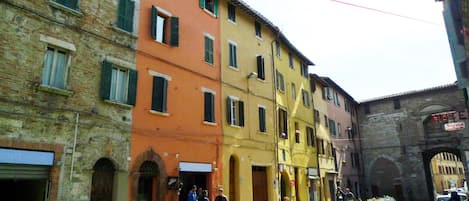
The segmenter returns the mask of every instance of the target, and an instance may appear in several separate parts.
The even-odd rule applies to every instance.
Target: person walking
[[[224,188],[220,187],[218,189],[218,194],[215,199],[215,201],[228,201],[227,197],[223,194],[223,189]]]
[[[197,186],[195,185],[193,185],[192,189],[189,191],[187,201],[197,201]]]
[[[203,200],[201,201],[210,201],[208,197],[208,190],[203,190],[203,194],[202,192],[203,196]]]

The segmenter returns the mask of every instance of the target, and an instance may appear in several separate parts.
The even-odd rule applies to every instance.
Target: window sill
[[[256,35],[256,38],[261,41],[263,41],[263,38],[260,36]]]
[[[229,19],[228,18],[228,22],[232,23],[233,25],[237,25],[237,23],[236,22]]]
[[[285,90],[278,89],[276,90],[283,94],[285,94]]]
[[[151,114],[160,115],[158,116],[163,116],[167,117],[171,115],[170,114],[165,112],[161,112],[153,110],[149,110],[150,115]]]
[[[217,126],[217,123],[215,122],[203,121],[204,126],[205,125],[212,126]]]
[[[132,107],[134,106],[123,103],[118,102],[111,100],[105,99],[104,102],[111,104],[117,105],[125,108],[130,108],[128,109],[134,108]]]
[[[112,28],[116,31],[120,33],[126,34],[127,35],[135,39],[138,39],[138,37],[139,36],[135,35],[135,33],[127,31],[118,27],[114,24],[112,24]]]
[[[155,39],[153,39],[153,41],[160,45],[167,47],[173,47],[168,44],[164,42],[159,41]]]
[[[66,12],[74,15],[78,17],[82,17],[83,15],[83,13],[81,11],[70,8],[56,2],[52,0],[49,0],[49,4],[50,6],[55,8]]]
[[[204,8],[203,7],[204,12],[211,16],[212,17],[217,18],[217,16],[212,12]]]
[[[256,80],[263,83],[266,83],[266,80],[264,79],[257,78]]]
[[[239,72],[240,71],[238,67],[228,66],[231,70],[238,71]]]
[[[69,97],[73,95],[73,91],[62,89],[46,85],[42,84],[37,88],[41,91],[52,93],[60,95],[67,97]]]
[[[267,131],[259,131],[258,129],[257,133],[263,135],[267,135]]]
[[[236,125],[231,124],[228,126],[235,128],[241,129],[243,127]]]
[[[214,63],[211,63],[204,60],[204,62],[208,65],[212,67],[214,67]]]

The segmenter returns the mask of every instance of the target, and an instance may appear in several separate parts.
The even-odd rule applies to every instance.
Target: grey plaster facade
[[[469,146],[467,142],[467,129],[455,131],[447,131],[443,129],[431,130],[430,127],[435,126],[432,116],[453,111],[466,113],[465,98],[462,90],[457,88],[456,84],[405,93],[361,102],[359,112],[359,123],[362,142],[362,156],[364,161],[366,182],[366,189],[368,196],[375,194],[381,195],[385,194],[392,195],[400,200],[417,201],[425,201],[432,200],[433,194],[431,175],[429,168],[429,162],[434,155],[442,151],[453,152],[465,161],[464,151],[468,150]],[[456,120],[461,121],[467,125],[467,119]],[[440,124],[435,127],[441,128],[444,124]],[[467,174],[467,166],[464,170]]]
[[[71,200],[75,201],[90,200],[92,181],[93,167],[99,158],[106,158],[112,161],[116,170],[114,178],[114,200],[127,200],[127,183],[130,149],[130,138],[132,105],[113,103],[100,98],[101,67],[104,60],[110,61],[135,69],[135,59],[136,33],[129,33],[115,27],[119,0],[100,0],[78,1],[78,9],[71,9],[49,0],[0,0],[0,148],[54,152],[54,162],[50,174],[49,200]],[[65,87],[60,89],[43,86],[42,76],[46,52],[49,45],[69,52],[69,66]],[[76,137],[76,147],[74,142]]]

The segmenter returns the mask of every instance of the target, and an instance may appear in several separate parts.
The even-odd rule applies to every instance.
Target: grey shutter
[[[107,61],[103,61],[101,75],[101,79],[100,96],[102,99],[109,100],[110,96],[110,92],[112,75],[112,63],[111,63]]]
[[[231,111],[231,107],[232,101],[230,97],[227,97],[226,110],[227,110],[226,115],[227,113],[227,123],[231,125],[232,124]]]
[[[242,101],[238,101],[239,111],[239,126],[244,127],[244,103]]]
[[[151,35],[154,40],[156,40],[156,36],[157,20],[158,12],[156,7],[154,6],[152,6],[151,17]]]
[[[171,17],[170,20],[171,26],[170,41],[170,45],[174,47],[177,47],[179,44],[179,18],[177,17]]]
[[[135,105],[136,103],[137,84],[138,78],[138,72],[135,70],[129,70],[129,82],[128,91],[127,104],[131,105]]]

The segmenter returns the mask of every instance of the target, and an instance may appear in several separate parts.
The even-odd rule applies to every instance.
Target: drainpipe
[[[277,195],[279,196],[279,200],[281,200],[280,186],[281,184],[279,166],[279,162],[278,141],[278,119],[277,109],[276,90],[276,77],[274,52],[273,47],[273,43],[278,40],[280,34],[280,30],[276,27],[275,39],[271,41],[270,45],[271,47],[271,60],[272,66],[271,64],[272,70],[272,86],[273,92],[272,90],[274,103],[273,105],[274,119],[274,126],[275,128],[274,133],[275,153],[275,163],[277,171],[276,180],[277,178]]]
[[[70,178],[69,178],[71,183],[72,182],[72,178],[74,170],[74,159],[76,147],[77,136],[78,132],[79,115],[79,113],[76,113],[75,132],[74,130],[74,139],[72,152],[71,163]]]

